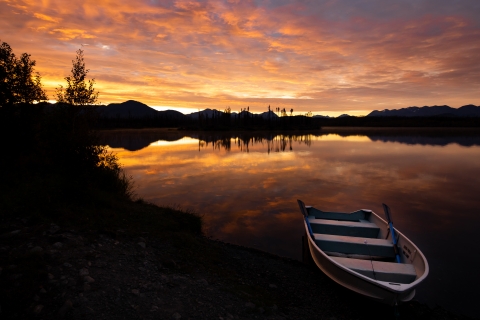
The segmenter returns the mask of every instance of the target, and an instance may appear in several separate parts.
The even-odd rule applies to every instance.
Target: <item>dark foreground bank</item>
[[[2,319],[42,318],[97,319],[394,319],[392,308],[369,300],[340,287],[315,268],[297,261],[208,239],[199,234],[199,220],[197,216],[170,209],[159,208],[140,201],[115,207],[114,220],[108,221],[109,217],[101,218],[93,213],[83,218],[91,222],[53,220],[49,221],[30,217],[2,219],[0,229],[0,299]],[[438,307],[433,309],[416,302],[410,302],[400,307],[401,319],[469,319]]]

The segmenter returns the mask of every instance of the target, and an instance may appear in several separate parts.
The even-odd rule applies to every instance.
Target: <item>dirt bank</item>
[[[393,319],[393,310],[389,307],[373,302],[346,290],[331,281],[317,269],[300,262],[249,249],[218,242],[199,236],[184,235],[180,238],[158,238],[146,233],[135,235],[127,234],[122,230],[106,234],[73,229],[54,224],[31,225],[27,220],[18,219],[3,224],[0,242],[1,319],[54,319],[58,318],[75,319]],[[415,301],[400,307],[401,319],[468,319],[451,313],[440,308],[432,309]]]

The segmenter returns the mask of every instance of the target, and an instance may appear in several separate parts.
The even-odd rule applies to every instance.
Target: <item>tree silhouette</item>
[[[38,102],[47,100],[46,94],[42,88],[40,74],[34,71],[35,61],[30,59],[30,54],[24,53],[18,58],[16,57],[11,48],[7,43],[3,42],[0,46],[0,106],[22,103],[30,104],[36,101]]]
[[[97,103],[99,93],[94,90],[93,86],[95,83],[95,79],[89,80],[86,83],[86,77],[89,71],[85,66],[83,50],[79,49],[75,60],[72,60],[71,76],[65,77],[67,84],[66,88],[60,85],[60,87],[56,89],[57,101],[61,103],[65,103],[73,105],[83,106],[88,105],[93,105]]]

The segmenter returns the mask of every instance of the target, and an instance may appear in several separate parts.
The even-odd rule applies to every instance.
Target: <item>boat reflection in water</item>
[[[344,130],[335,133],[323,131],[308,134],[210,133],[146,130],[113,131],[105,134],[103,143],[109,145],[118,155],[128,174],[134,178],[138,194],[146,200],[161,205],[175,205],[198,212],[204,216],[204,231],[206,235],[228,242],[256,248],[276,254],[301,260],[301,237],[304,233],[302,222],[298,217],[297,198],[321,210],[342,211],[353,211],[359,208],[368,208],[382,213],[381,202],[388,203],[395,213],[395,226],[418,246],[429,260],[430,275],[418,288],[416,299],[458,310],[469,315],[475,314],[474,295],[469,295],[467,288],[480,286],[480,275],[475,268],[480,264],[479,256],[470,253],[480,221],[476,208],[480,207],[480,146],[480,134],[474,130],[450,130],[446,135],[443,131],[427,130],[403,130],[391,131],[380,129],[353,131]]]

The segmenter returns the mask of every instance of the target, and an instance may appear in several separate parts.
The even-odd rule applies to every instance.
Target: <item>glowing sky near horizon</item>
[[[89,77],[95,77],[102,104],[132,99],[154,106],[181,108],[182,112],[211,108],[222,110],[229,105],[236,112],[248,106],[252,112],[265,112],[268,106],[292,109],[297,113],[365,115],[373,110],[392,109],[414,106],[446,104],[455,107],[480,102],[480,1],[466,0],[369,0],[241,0],[170,1],[156,0],[118,1],[104,0],[66,1],[62,0],[0,0],[0,41],[7,42],[16,54],[29,53],[35,61],[50,99],[54,99],[54,88],[64,83],[77,49],[84,48]]]

